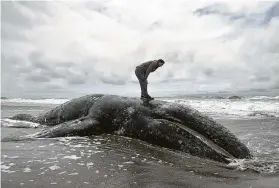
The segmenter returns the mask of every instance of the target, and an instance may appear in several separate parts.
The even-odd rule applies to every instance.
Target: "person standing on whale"
[[[145,99],[154,100],[154,98],[149,95],[147,89],[148,82],[147,79],[150,73],[155,71],[158,68],[164,65],[165,62],[161,59],[157,60],[154,60],[145,62],[137,66],[135,70],[135,73],[139,81],[141,90],[141,99]]]

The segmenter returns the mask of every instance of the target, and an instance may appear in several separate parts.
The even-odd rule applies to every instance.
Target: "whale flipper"
[[[34,135],[33,136],[37,138],[51,138],[55,137],[74,136],[89,136],[94,134],[98,134],[99,131],[100,133],[100,126],[99,122],[94,119],[86,117],[84,117],[74,120],[65,122],[60,124],[56,126],[38,133]]]

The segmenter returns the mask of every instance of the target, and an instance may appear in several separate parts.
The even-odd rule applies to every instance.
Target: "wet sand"
[[[2,164],[2,187],[7,188],[27,187],[29,188],[38,187],[42,188],[57,187],[77,188],[94,187],[98,188],[105,187],[167,187],[192,187],[209,188],[207,187],[222,188],[230,187],[237,188],[277,188],[279,183],[279,174],[265,175],[249,171],[243,172],[226,167],[226,165],[176,152],[167,149],[151,146],[144,143],[130,139],[108,135],[106,136],[88,138],[75,138],[43,139],[19,141],[2,142]],[[37,129],[26,129],[2,128],[2,139],[8,135],[20,135],[39,131]]]

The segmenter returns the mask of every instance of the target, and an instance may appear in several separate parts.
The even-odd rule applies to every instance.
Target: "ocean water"
[[[211,117],[233,132],[250,150],[253,155],[253,159],[236,160],[227,165],[194,157],[178,152],[153,146],[137,140],[111,135],[106,135],[89,138],[75,137],[65,138],[2,142],[1,159],[2,185],[9,187],[49,187],[50,185],[64,187],[194,187],[277,187],[279,182],[279,96],[255,96],[238,99],[232,99],[216,97],[203,97],[161,98],[161,100],[188,105]],[[70,99],[6,99],[1,101],[1,134],[2,138],[13,135],[32,134],[42,129],[41,125],[29,122],[10,120],[6,118],[19,113],[26,113],[37,115],[69,100]],[[196,177],[200,181],[195,181]]]

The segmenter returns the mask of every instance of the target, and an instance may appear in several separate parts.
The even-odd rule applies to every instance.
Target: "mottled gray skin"
[[[50,126],[51,127],[35,135],[35,137],[43,138],[48,137],[77,136],[85,136],[105,134],[116,134],[145,141],[151,144],[185,152],[204,158],[207,158],[222,162],[228,162],[225,156],[217,152],[203,142],[198,138],[185,130],[176,125],[177,124],[187,127],[199,133],[213,142],[225,150],[235,158],[247,158],[251,157],[249,150],[240,140],[227,129],[210,118],[187,106],[156,100],[151,102],[147,105],[142,103],[141,99],[123,97],[111,95],[87,95],[67,102],[37,117],[33,117],[21,114],[14,116],[12,119],[26,120]]]

